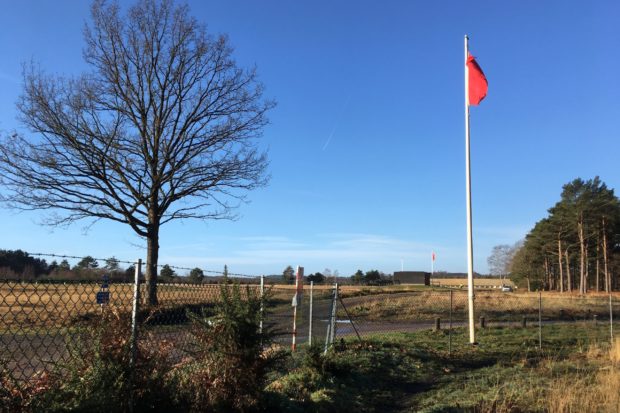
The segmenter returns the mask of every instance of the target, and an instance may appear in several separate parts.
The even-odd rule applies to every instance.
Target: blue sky
[[[426,1],[189,1],[192,12],[213,33],[228,33],[239,66],[256,66],[268,96],[278,101],[259,144],[269,150],[271,185],[248,194],[251,202],[241,207],[239,221],[172,223],[162,227],[160,263],[220,270],[226,263],[231,271],[251,274],[280,273],[286,265],[304,265],[307,273],[330,268],[348,276],[358,269],[400,270],[402,259],[407,270],[430,270],[430,251],[437,251],[436,270],[466,271],[466,252],[463,78],[463,34],[470,34],[470,48],[489,79],[489,94],[479,107],[472,108],[472,173],[475,271],[487,272],[486,259],[494,245],[519,241],[558,199],[563,184],[577,177],[591,178],[598,174],[611,188],[620,188],[617,158],[620,151],[620,25],[620,2],[611,1],[430,2]],[[71,76],[86,69],[81,57],[83,24],[89,17],[89,2],[26,0],[4,4],[0,19],[0,130],[26,132],[16,120],[15,102],[20,92],[21,63],[34,60],[49,72]],[[99,221],[84,235],[84,223],[55,229],[39,225],[43,214],[0,210],[1,248],[75,255],[110,256],[131,260],[144,256],[143,241],[122,225]]]

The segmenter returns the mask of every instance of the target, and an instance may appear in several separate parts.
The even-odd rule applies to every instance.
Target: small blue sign
[[[108,291],[99,291],[101,292],[97,292],[96,297],[97,304],[109,304],[110,294]]]

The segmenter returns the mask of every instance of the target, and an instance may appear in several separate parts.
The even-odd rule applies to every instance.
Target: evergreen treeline
[[[25,275],[29,278],[44,274],[49,274],[49,266],[45,260],[32,257],[28,253],[21,250],[0,250],[0,267],[10,271],[15,274]]]
[[[120,281],[132,280],[134,269],[132,265],[124,270],[120,266],[118,260],[113,257],[106,259],[101,267],[95,258],[88,256],[84,257],[72,267],[66,259],[59,263],[55,260],[48,264],[47,260],[33,257],[27,252],[19,250],[0,250],[0,280],[16,280],[20,281],[43,280],[61,280],[65,281],[76,280],[99,280],[104,273],[108,275],[111,280]]]
[[[579,178],[563,186],[560,200],[549,211],[549,215],[537,223],[526,237],[522,245],[516,252],[511,264],[511,280],[521,284],[527,284],[528,289],[538,289],[586,293],[590,291],[611,291],[619,288],[620,264],[620,200],[614,195],[614,190],[609,188],[598,178],[585,181]]]
[[[103,259],[97,259],[90,256],[85,256],[72,267],[66,259],[59,262],[54,260],[49,263],[44,259],[36,258],[21,250],[0,250],[0,281],[36,281],[40,282],[55,281],[69,282],[76,281],[100,281],[104,273],[111,282],[133,282],[135,275],[135,267],[131,264],[123,269],[120,261],[114,257]],[[223,276],[213,276],[207,277],[202,269],[195,268],[185,275],[179,275],[168,265],[163,265],[159,272],[158,283],[211,283],[232,282],[236,277],[228,278],[227,266],[224,266]],[[260,279],[250,279],[242,278],[245,283],[251,282],[258,283]]]

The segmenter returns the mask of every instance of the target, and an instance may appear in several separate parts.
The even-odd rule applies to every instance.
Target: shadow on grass
[[[344,411],[375,412],[397,412],[410,409],[417,395],[423,394],[434,389],[445,377],[459,372],[475,370],[494,365],[498,359],[481,353],[463,357],[449,357],[447,353],[437,349],[430,343],[425,343],[426,338],[436,344],[437,337],[427,337],[421,341],[412,339],[413,335],[403,334],[395,334],[390,336],[367,340],[363,342],[341,341],[323,358],[318,361],[301,363],[274,386],[274,404],[279,406],[280,411],[295,412],[331,412]]]

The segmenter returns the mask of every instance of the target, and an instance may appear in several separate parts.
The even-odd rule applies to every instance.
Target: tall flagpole
[[[469,103],[468,99],[469,91],[469,80],[467,63],[468,55],[468,36],[464,35],[464,46],[465,90],[465,127],[466,149],[466,196],[467,228],[468,269],[468,298],[469,320],[469,329],[470,343],[475,345],[475,336],[474,297],[473,266],[473,247],[472,224],[471,189],[470,152],[470,128]]]

